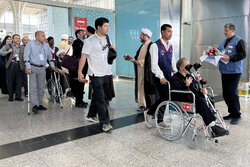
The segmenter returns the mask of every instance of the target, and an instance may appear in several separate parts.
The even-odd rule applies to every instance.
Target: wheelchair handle
[[[193,98],[193,102],[195,105],[195,95],[192,91],[188,91],[176,90],[171,90],[171,86],[169,81],[167,79],[166,84],[168,85],[169,93],[169,101],[171,101],[171,94],[172,92],[177,93],[183,93],[188,94],[192,94]]]
[[[170,83],[167,79],[165,84],[168,85],[168,89],[169,91],[168,90],[169,94],[169,100],[171,100],[171,88]]]
[[[193,102],[195,105],[195,95],[192,91],[188,91],[174,90],[170,90],[171,93],[179,93],[192,94],[193,98]],[[171,97],[170,95],[170,99],[171,101]]]

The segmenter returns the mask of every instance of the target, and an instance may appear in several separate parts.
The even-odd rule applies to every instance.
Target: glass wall
[[[123,55],[128,54],[134,57],[141,44],[140,39],[140,32],[141,28],[147,28],[151,30],[153,34],[151,40],[154,41],[160,38],[160,0],[133,0],[135,1],[127,0],[116,0],[116,20],[115,18],[116,24],[116,44],[118,55],[116,62],[116,69],[117,75],[127,76],[134,77],[134,67],[132,63],[124,60]]]

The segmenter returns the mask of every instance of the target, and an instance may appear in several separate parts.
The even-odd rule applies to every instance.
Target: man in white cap
[[[135,66],[135,75],[136,79],[135,86],[135,98],[138,104],[138,108],[137,111],[142,112],[140,111],[145,111],[151,104],[152,103],[149,96],[151,95],[151,93],[147,91],[152,91],[150,81],[152,81],[151,71],[150,54],[149,50],[152,44],[150,40],[152,33],[149,29],[145,28],[142,28],[141,31],[140,35],[140,39],[142,44],[136,53],[135,59],[133,62]]]
[[[67,34],[63,34],[61,37],[61,42],[57,45],[59,46],[57,46],[59,50],[63,50],[66,51],[66,55],[69,50],[69,46],[67,42],[68,38],[68,35]]]

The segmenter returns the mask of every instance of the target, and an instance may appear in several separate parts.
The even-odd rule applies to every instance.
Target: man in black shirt
[[[200,89],[199,88],[191,76],[186,75],[190,73],[186,70],[186,66],[190,64],[189,63],[185,58],[182,58],[177,61],[176,65],[178,72],[173,75],[170,81],[171,89],[178,90],[191,90],[195,95],[195,102],[196,112],[200,114],[201,115],[206,126],[211,127],[212,131],[213,131],[212,135],[213,137],[217,137],[227,135],[230,133],[228,131],[216,125],[215,122],[216,119],[212,112],[207,105],[204,95],[208,93],[207,92],[206,88]],[[192,103],[192,96],[188,95],[182,95],[174,93],[172,93],[171,99],[175,101],[191,101]]]
[[[88,104],[89,103],[87,103],[83,101],[84,87],[84,82],[82,83],[77,80],[73,79],[72,81],[71,79],[71,84],[72,92],[74,95],[76,99],[76,101],[75,106],[77,107],[86,108]],[[72,56],[76,59],[80,60],[81,56],[82,48],[84,44],[84,31],[82,30],[77,30],[75,33],[75,34],[77,38],[73,43],[72,45],[73,49],[73,54]],[[74,78],[77,78],[78,76],[78,75],[77,71],[70,71],[70,75]],[[86,63],[82,71],[84,75],[85,77],[88,69],[88,64]]]

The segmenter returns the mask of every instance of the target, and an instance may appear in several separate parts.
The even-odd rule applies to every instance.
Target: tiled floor
[[[111,119],[117,120],[113,122],[117,128],[110,133],[97,133],[94,135],[74,140],[46,147],[15,156],[11,156],[0,160],[0,167],[83,167],[88,166],[92,167],[113,166],[161,166],[165,167],[172,166],[176,167],[181,166],[195,166],[199,167],[203,166],[210,167],[233,167],[237,166],[246,167],[250,166],[250,133],[249,129],[250,125],[250,102],[245,102],[241,101],[242,114],[243,120],[239,125],[233,126],[229,125],[230,131],[230,135],[220,139],[218,144],[200,139],[196,149],[191,149],[186,146],[184,138],[174,142],[169,142],[161,138],[157,134],[156,129],[147,129],[142,121],[142,115],[137,113],[133,93],[133,82],[120,80],[119,82],[115,82],[115,88],[117,97],[110,103],[110,113]],[[83,117],[89,109],[84,110],[75,108],[71,109],[68,100],[63,100],[64,108],[61,110],[57,104],[46,104],[49,110],[37,115],[26,115],[26,104],[18,102],[7,102],[7,97],[0,95],[0,115],[0,155],[5,151],[3,146],[8,146],[7,143],[18,143],[21,141],[33,138],[38,138],[53,133],[65,131],[67,132],[75,128],[91,125]],[[216,108],[220,110],[223,114],[226,114],[226,107],[224,101],[216,103]],[[126,121],[127,118],[134,119],[130,120]],[[134,115],[135,117],[125,117]],[[123,125],[119,127],[118,123]],[[127,122],[128,126],[124,126]]]

